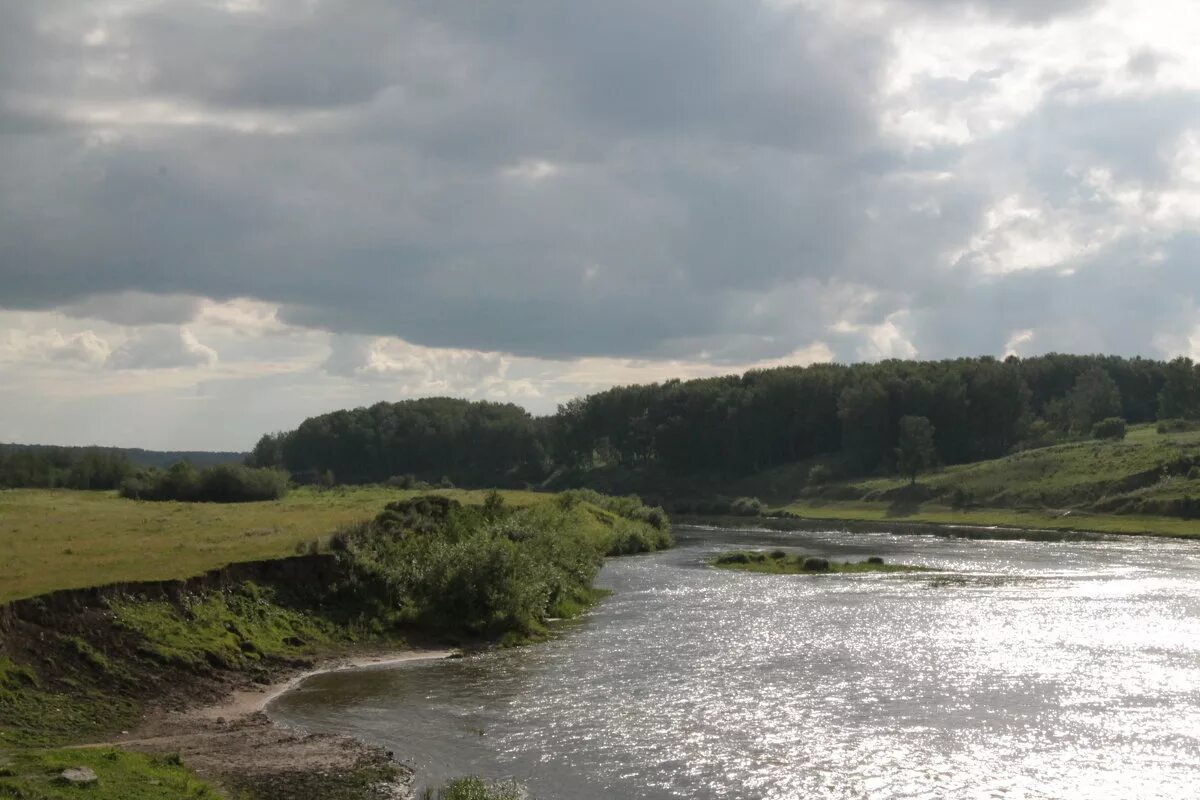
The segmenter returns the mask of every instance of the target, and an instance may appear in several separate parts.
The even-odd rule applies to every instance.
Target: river
[[[882,533],[740,531],[679,529],[679,547],[659,554],[609,560],[599,581],[614,594],[546,643],[453,660],[316,676],[272,703],[268,713],[279,722],[309,730],[349,734],[390,748],[415,768],[421,785],[465,774],[514,778],[540,800],[715,798],[1196,798],[1200,792],[1200,543],[1130,538],[1085,542],[996,541]],[[710,569],[704,561],[720,550],[748,546],[790,549],[841,558],[874,556],[946,570],[937,575],[775,576]]]

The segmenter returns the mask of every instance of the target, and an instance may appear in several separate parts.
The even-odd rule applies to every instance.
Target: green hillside
[[[807,516],[853,519],[909,518],[922,521],[1055,527],[1089,527],[1099,530],[1200,534],[1200,487],[1200,431],[1160,433],[1152,424],[1132,427],[1124,440],[1086,440],[1023,451],[1006,457],[923,472],[914,484],[900,477],[855,480],[801,489],[793,502],[777,504],[794,513]]]

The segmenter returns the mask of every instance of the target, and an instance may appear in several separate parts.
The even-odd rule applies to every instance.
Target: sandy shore
[[[410,662],[455,657],[458,650],[408,650],[330,659],[294,673],[270,685],[234,688],[221,702],[180,711],[152,710],[138,727],[107,743],[151,753],[179,754],[187,765],[234,797],[248,791],[267,800],[325,800],[329,797],[349,796],[390,800],[410,797],[411,770],[396,761],[392,753],[350,737],[307,733],[275,724],[263,711],[271,701],[315,675],[334,672],[381,668]]]
[[[316,675],[373,668],[384,668],[415,661],[445,659],[459,655],[457,650],[413,650],[388,654],[331,660],[281,681],[261,687],[233,691],[227,699],[219,703],[185,712],[185,716],[208,720],[224,719],[234,721],[263,711],[271,701]]]

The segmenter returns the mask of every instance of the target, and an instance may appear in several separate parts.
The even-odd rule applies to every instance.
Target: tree
[[[1094,367],[1079,375],[1068,397],[1071,425],[1076,432],[1088,433],[1098,421],[1122,415],[1122,408],[1120,394],[1116,383],[1106,371],[1098,367]]]
[[[274,434],[265,434],[259,439],[250,455],[246,460],[247,466],[261,468],[277,468],[283,466],[283,444],[286,434],[281,432]]]
[[[936,449],[934,441],[934,428],[928,418],[920,416],[903,416],[899,423],[899,445],[896,449],[898,467],[902,474],[909,476],[911,484],[915,484],[918,473],[932,465],[936,456]]]
[[[1189,419],[1200,418],[1200,369],[1189,358],[1181,357],[1170,362],[1166,368],[1165,382],[1159,396],[1158,419],[1184,418]]]

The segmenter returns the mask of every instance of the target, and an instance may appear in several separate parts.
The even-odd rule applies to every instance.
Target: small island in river
[[[936,571],[931,568],[913,565],[886,563],[882,557],[873,556],[863,561],[835,561],[824,558],[795,553],[791,554],[779,549],[771,551],[731,551],[720,554],[708,562],[713,567],[774,574],[812,574],[890,572],[915,572]]]

